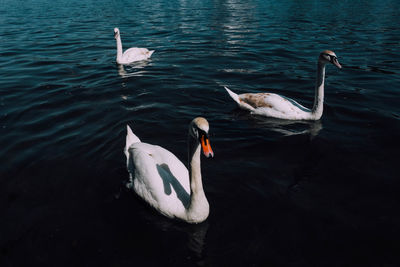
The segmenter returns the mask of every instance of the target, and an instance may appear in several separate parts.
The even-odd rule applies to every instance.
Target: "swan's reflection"
[[[121,77],[122,78],[127,78],[135,76],[143,76],[145,72],[143,69],[147,66],[148,66],[149,62],[148,60],[144,60],[142,61],[136,62],[133,64],[127,65],[117,64],[118,68],[118,73]]]
[[[195,255],[198,259],[202,259],[205,243],[205,239],[209,226],[208,220],[204,222],[199,224],[188,225],[186,233],[187,233],[188,237],[188,247]]]
[[[245,113],[241,110],[237,110],[234,115],[240,119],[246,120],[252,123],[255,127],[260,128],[264,128],[281,134],[284,136],[305,135],[309,134],[311,139],[317,136],[323,128],[321,120],[315,121],[291,120],[285,120],[279,119],[253,115]]]
[[[166,218],[155,212],[152,212],[148,206],[144,205],[144,208],[139,211],[141,217],[148,223],[152,225],[157,229],[163,232],[178,232],[186,234],[186,245],[192,255],[190,256],[194,259],[200,261],[203,259],[205,247],[206,242],[205,241],[209,226],[208,220],[198,224],[190,224],[178,220],[174,220]]]

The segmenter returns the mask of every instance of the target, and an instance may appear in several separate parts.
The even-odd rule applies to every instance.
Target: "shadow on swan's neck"
[[[191,196],[194,192],[204,191],[203,190],[201,171],[201,163],[200,165],[201,149],[200,144],[198,140],[189,135],[188,142],[188,165],[190,181],[191,192]]]
[[[324,92],[324,90],[325,68],[326,64],[322,62],[318,61],[317,69],[317,73],[315,89],[315,96],[314,103],[312,111],[313,117],[317,120],[321,118],[323,112]]]
[[[201,149],[199,141],[195,138],[194,138],[189,134],[188,147],[189,149],[188,153],[189,157],[189,168],[190,190],[190,203],[187,209],[187,217],[189,222],[197,223],[204,221],[208,217],[209,211],[209,204],[205,195],[203,188],[200,163]]]

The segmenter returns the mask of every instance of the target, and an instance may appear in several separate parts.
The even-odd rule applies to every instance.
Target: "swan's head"
[[[321,52],[319,57],[319,61],[323,63],[327,64],[328,62],[333,64],[334,65],[339,68],[343,68],[342,67],[339,63],[336,54],[332,51],[328,50],[324,50],[326,51]]]
[[[119,37],[120,33],[120,32],[118,28],[114,28],[114,38],[117,39]]]
[[[215,156],[210,145],[210,143],[208,133],[209,129],[209,125],[208,121],[204,118],[200,117],[196,117],[190,124],[189,129],[189,135],[193,138],[197,140],[201,145],[203,153],[207,158]]]

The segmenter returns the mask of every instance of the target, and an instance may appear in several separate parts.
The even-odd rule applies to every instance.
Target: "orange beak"
[[[204,135],[202,135],[200,141],[201,141],[201,145],[202,147],[203,153],[207,158],[215,156],[210,145],[209,138]]]

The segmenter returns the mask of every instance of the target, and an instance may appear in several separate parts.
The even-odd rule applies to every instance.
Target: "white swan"
[[[203,189],[200,165],[200,153],[202,148],[205,157],[213,157],[213,152],[210,145],[208,137],[209,124],[206,119],[199,117],[193,120],[189,126],[188,144],[189,156],[189,172],[181,161],[173,154],[162,147],[141,142],[137,136],[135,136],[129,126],[127,126],[126,146],[124,151],[127,158],[127,167],[134,190],[139,196],[164,215],[170,218],[177,218],[190,223],[199,223],[205,220],[209,214],[209,205]]]
[[[225,88],[229,94],[238,104],[242,108],[250,111],[254,114],[271,117],[282,119],[295,120],[318,120],[321,118],[323,111],[324,89],[325,69],[326,64],[330,62],[339,68],[341,67],[334,52],[326,50],[319,54],[317,73],[317,79],[315,89],[315,98],[313,107],[311,110],[301,105],[292,99],[273,93],[248,93],[237,95],[226,87]]]
[[[118,28],[114,28],[114,36],[116,40],[117,44],[117,56],[116,60],[118,64],[129,64],[133,62],[138,61],[145,60],[151,57],[151,56],[154,52],[154,50],[150,50],[150,51],[146,48],[138,48],[136,47],[130,48],[124,52],[123,52],[121,39],[120,34],[120,32]]]

